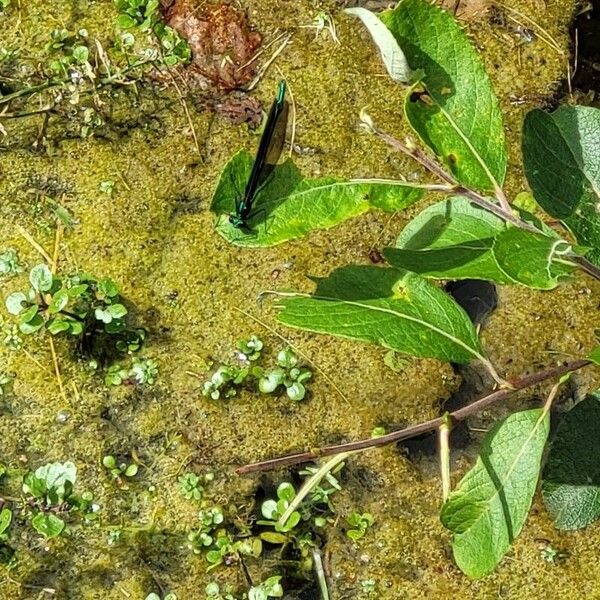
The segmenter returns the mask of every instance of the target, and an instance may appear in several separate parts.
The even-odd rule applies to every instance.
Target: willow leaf
[[[405,208],[422,197],[422,190],[417,187],[390,182],[342,181],[331,178],[308,179],[303,177],[291,160],[277,166],[265,184],[258,192],[246,230],[234,228],[229,221],[229,214],[233,212],[237,200],[242,197],[253,163],[253,157],[245,151],[239,151],[225,166],[212,200],[211,210],[218,215],[216,229],[227,240],[237,245],[251,247],[270,246],[303,236],[316,229],[326,229],[373,209],[393,212]]]
[[[538,480],[542,455],[549,431],[549,415],[542,409],[533,409],[512,414],[496,426],[486,435],[478,458],[473,468],[464,476],[443,507],[441,514],[442,523],[454,533],[453,546],[454,557],[460,569],[471,578],[480,578],[492,572],[522,529],[529,511]]]
[[[486,191],[494,190],[497,184],[502,184],[505,174],[507,157],[501,110],[481,58],[453,17],[447,12],[424,0],[403,0],[394,9],[381,13],[381,19],[391,31],[402,49],[412,69],[423,73],[422,83],[426,93],[421,93],[417,84],[413,93],[407,95],[405,110],[410,124],[417,133],[464,185]]]
[[[563,106],[551,114],[537,109],[529,112],[525,119],[523,133],[523,155],[525,174],[536,200],[547,213],[560,219],[571,229],[580,244],[592,248],[586,256],[600,266],[600,215],[598,211],[600,200],[600,112],[597,108],[577,106]]]
[[[297,293],[278,293],[280,313],[278,317],[281,322],[290,326],[379,344],[387,348],[419,357],[430,357],[450,362],[467,363],[475,358],[487,362],[475,330],[466,313],[444,292],[415,274],[396,269],[365,266],[348,266],[335,270],[327,279],[317,279],[317,287],[313,295]]]
[[[543,476],[542,495],[547,509],[556,527],[563,530],[572,530],[582,528],[600,518],[600,465],[597,447],[600,424],[600,393],[596,392],[575,405],[562,419],[552,443]]]

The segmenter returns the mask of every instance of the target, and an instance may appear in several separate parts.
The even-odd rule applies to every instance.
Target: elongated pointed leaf
[[[411,83],[412,72],[406,58],[394,36],[381,20],[373,13],[365,8],[357,7],[353,7],[344,10],[345,13],[355,16],[361,19],[380,51],[382,59],[388,73],[393,80],[402,83]]]
[[[560,279],[568,276],[575,269],[574,264],[569,262],[566,256],[572,249],[570,245],[563,240],[541,234],[537,234],[513,227],[509,227],[496,236],[492,249],[495,260],[500,267],[514,282],[538,289],[552,289],[556,287]]]
[[[317,287],[313,295],[293,293],[282,295],[279,306],[281,310],[278,320],[287,325],[321,333],[326,333],[379,344],[387,348],[419,357],[431,357],[450,362],[466,363],[475,358],[485,360],[475,329],[465,312],[443,291],[414,274],[399,270],[365,266],[348,266],[336,270],[326,279],[317,280]]]
[[[438,155],[461,183],[482,190],[494,190],[494,181],[501,184],[504,178],[507,159],[501,111],[481,58],[453,17],[447,12],[424,0],[402,0],[395,9],[381,13],[381,18],[393,34],[404,52],[412,69],[422,71],[426,94],[415,93],[407,95],[405,110],[411,125],[424,142]]]
[[[442,523],[454,533],[453,546],[454,557],[460,569],[471,578],[480,578],[492,572],[521,530],[528,514],[537,483],[542,455],[549,431],[549,415],[538,408],[512,414],[496,426],[486,435],[476,464],[463,478],[442,509],[441,516]]]
[[[431,206],[419,214],[401,233],[397,241],[397,248],[387,248],[384,253],[387,259],[393,266],[413,271],[429,278],[448,279],[462,279],[473,278],[490,280],[502,284],[519,284],[538,289],[552,289],[575,268],[564,256],[570,249],[569,244],[552,235],[552,231],[536,234],[512,227],[507,227],[504,221],[473,204],[465,197],[453,197]]]
[[[580,402],[563,417],[553,440],[543,476],[542,494],[546,507],[557,529],[571,530],[582,528],[600,518],[600,462],[598,458],[598,440],[600,428],[600,393],[596,392]]]
[[[535,198],[546,212],[562,220],[572,231],[580,244],[592,248],[587,257],[600,266],[600,215],[598,208],[600,201],[600,110],[591,107],[573,106],[564,106],[552,113],[536,110],[529,112],[525,119],[523,134],[523,157],[526,176]]]
[[[303,236],[315,229],[326,229],[374,208],[386,211],[400,210],[417,201],[422,195],[422,190],[408,185],[398,185],[394,183],[368,183],[336,180],[332,178],[324,178],[313,180],[303,178],[299,171],[290,160],[276,167],[267,182],[258,193],[246,230],[234,228],[229,221],[229,214],[233,212],[237,200],[241,198],[254,160],[249,153],[242,151],[236,154],[225,167],[212,200],[211,210],[218,215],[216,228],[221,235],[236,245],[249,247],[270,246]]]
[[[464,197],[452,197],[428,207],[409,223],[400,234],[396,243],[396,248],[385,249],[385,256],[392,265],[418,273],[425,277],[441,279],[456,279],[479,278],[509,284],[514,282],[498,265],[493,255],[492,249],[496,235],[506,228],[504,221],[490,213],[474,205]]]

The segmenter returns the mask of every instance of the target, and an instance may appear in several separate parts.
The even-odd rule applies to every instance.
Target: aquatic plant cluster
[[[113,548],[134,537],[157,547],[171,537],[180,551],[203,558],[210,578],[203,595],[212,600],[269,600],[310,582],[310,592],[329,600],[328,541],[340,531],[350,547],[360,550],[381,524],[381,517],[348,503],[344,470],[362,451],[433,431],[438,433],[441,480],[440,521],[451,534],[454,559],[461,572],[476,580],[495,571],[525,525],[540,479],[542,499],[557,530],[579,530],[600,518],[595,499],[600,487],[594,449],[600,424],[600,392],[591,392],[564,415],[550,444],[550,412],[573,372],[600,363],[600,348],[588,348],[572,359],[516,378],[502,372],[465,309],[439,284],[448,280],[477,279],[539,291],[552,291],[583,274],[600,282],[600,218],[597,208],[600,185],[596,133],[600,128],[599,109],[566,105],[551,113],[535,109],[526,115],[523,131],[523,171],[531,189],[528,203],[510,200],[504,188],[508,160],[501,109],[479,55],[452,15],[424,0],[405,0],[378,16],[362,8],[348,9],[369,31],[391,79],[406,88],[404,115],[416,135],[400,140],[381,129],[366,110],[359,115],[361,130],[416,161],[422,170],[423,180],[308,178],[289,159],[280,164],[290,113],[286,81],[280,82],[255,155],[239,150],[224,167],[210,203],[217,234],[240,248],[263,248],[294,240],[375,210],[394,214],[435,193],[445,198],[427,206],[402,229],[394,246],[377,251],[382,265],[346,265],[315,281],[314,291],[270,290],[279,322],[292,328],[380,345],[388,350],[384,362],[398,375],[411,357],[481,367],[489,393],[459,409],[396,431],[377,427],[365,439],[340,443],[238,467],[237,475],[316,461],[295,473],[262,479],[254,498],[229,498],[221,489],[229,474],[191,458],[211,452],[199,442],[170,475],[172,491],[194,517],[165,532],[156,513],[148,523],[115,519],[125,504],[133,515],[156,494],[153,465],[181,441],[163,430],[162,451],[150,460],[140,457],[134,440],[120,433],[118,403],[100,414],[130,446],[110,441],[97,460],[84,462],[113,492],[116,507],[104,504],[90,491],[80,489],[75,461],[39,462],[37,469],[0,465],[0,569],[17,570],[21,548],[43,544],[45,552],[94,530]],[[144,317],[112,278],[77,270],[63,272],[59,254],[61,240],[78,224],[74,217],[48,189],[56,182],[44,181],[31,187],[39,230],[55,234],[55,251],[51,255],[23,227],[20,234],[43,259],[29,267],[13,247],[0,248],[0,280],[16,289],[4,297],[7,319],[0,323],[6,351],[28,353],[35,343],[49,342],[51,368],[66,407],[70,402],[65,377],[56,348],[69,352],[78,368],[116,398],[130,390],[132,402],[150,402],[164,375],[181,375],[146,352],[154,332],[169,333],[145,322]],[[160,0],[114,0],[116,37],[106,49],[85,30],[54,29],[36,69],[27,67],[31,59],[5,49],[0,53],[0,76],[11,78],[21,70],[20,88],[0,96],[0,104],[12,108],[15,119],[33,114],[66,117],[82,139],[98,134],[105,128],[104,101],[122,87],[171,81],[180,93],[173,71],[193,61],[192,46],[166,21]],[[291,342],[272,347],[256,334],[239,340],[227,360],[207,363],[207,374],[186,373],[202,383],[193,391],[209,414],[224,416],[236,400],[259,402],[267,396],[289,413],[313,401],[317,367]],[[541,406],[510,413],[483,436],[477,461],[452,490],[449,460],[453,426],[514,393],[544,382],[552,383]],[[334,17],[322,11],[309,27],[339,44]],[[14,395],[15,374],[0,370],[0,408]],[[178,592],[157,583],[145,600],[178,600]],[[239,569],[247,584],[233,586],[218,579],[225,568]],[[359,581],[361,598],[382,597],[375,580]],[[548,565],[566,558],[548,542],[540,554]],[[96,190],[110,199],[118,182],[104,178]],[[55,419],[64,425],[72,416],[65,408]],[[1,11],[14,10],[11,0],[0,0]],[[250,576],[248,565],[260,565],[260,577]],[[268,436],[268,419],[259,424]]]

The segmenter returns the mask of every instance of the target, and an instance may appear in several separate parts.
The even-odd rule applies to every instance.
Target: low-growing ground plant
[[[98,279],[86,273],[79,273],[62,278],[55,275],[46,264],[42,263],[33,267],[29,274],[29,289],[12,293],[5,298],[6,310],[17,319],[19,332],[25,336],[46,333],[54,337],[75,340],[77,353],[83,358],[91,359],[88,364],[94,370],[101,364],[120,356],[132,355],[140,351],[146,336],[145,329],[128,326],[126,318],[129,312],[124,303],[116,283],[108,278]],[[152,385],[158,375],[158,364],[154,359],[133,357],[130,368],[126,369],[120,364],[109,365],[105,375],[106,385],[117,385],[127,380],[142,384]]]
[[[301,401],[306,397],[307,391],[305,384],[312,376],[312,372],[309,368],[300,365],[300,361],[293,349],[287,348],[280,351],[277,356],[277,366],[265,369],[262,365],[262,357],[263,343],[257,336],[251,336],[250,340],[239,340],[237,346],[237,354],[238,364],[220,365],[208,380],[203,383],[202,394],[215,400],[222,398],[230,398],[236,396],[239,390],[244,388],[257,391],[263,394],[276,394],[284,389],[289,399],[293,401]]]

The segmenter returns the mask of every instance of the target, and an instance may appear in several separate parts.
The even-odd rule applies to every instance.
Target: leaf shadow
[[[493,432],[491,432],[480,452],[480,458],[485,468],[486,472],[493,484],[501,504],[505,524],[509,541],[511,545],[515,537],[513,524],[510,509],[503,484],[492,463],[491,459],[493,450],[492,445],[493,439],[500,429],[498,425]]]

